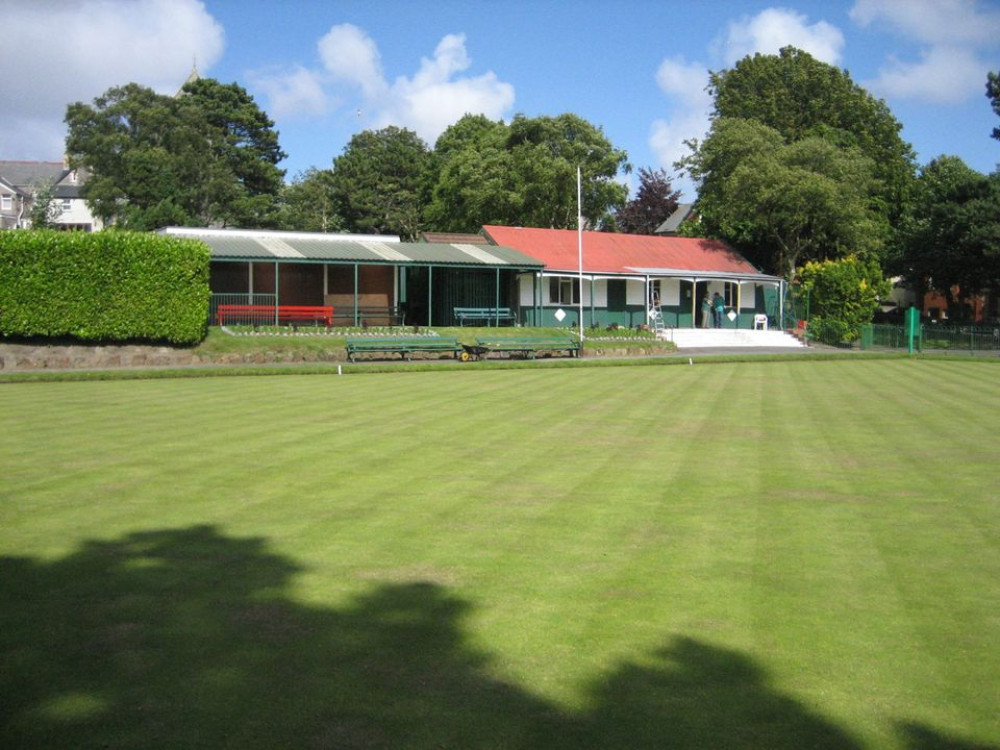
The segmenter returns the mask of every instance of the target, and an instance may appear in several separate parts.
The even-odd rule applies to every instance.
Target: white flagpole
[[[582,345],[584,337],[583,300],[583,234],[582,211],[582,188],[581,169],[579,165],[577,169],[578,227],[578,281],[579,285],[578,296],[578,316],[579,336]]]

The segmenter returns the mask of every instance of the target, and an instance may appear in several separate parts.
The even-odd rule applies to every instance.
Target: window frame
[[[555,276],[551,276],[549,286],[549,302],[553,305],[576,305],[580,304],[580,281],[578,277]]]
[[[738,282],[723,281],[723,296],[725,307],[727,308],[738,309],[739,297]]]

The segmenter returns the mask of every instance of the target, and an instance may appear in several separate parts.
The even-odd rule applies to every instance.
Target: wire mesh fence
[[[860,349],[880,348],[908,348],[909,344],[906,327],[901,325],[887,324],[871,324],[861,327]],[[914,338],[914,350],[920,351],[922,344],[920,333],[921,327],[917,327],[916,334]]]
[[[963,350],[978,351],[1000,351],[1000,326],[967,325],[955,326],[945,326],[934,324],[924,325],[922,335],[924,348],[931,349]]]
[[[914,338],[914,351],[935,350],[974,351],[1000,352],[1000,326],[967,325],[959,326],[947,326],[935,324],[923,324],[917,327]],[[880,348],[893,348],[906,349],[909,345],[906,327],[901,325],[883,324],[873,324],[862,327],[861,349]]]

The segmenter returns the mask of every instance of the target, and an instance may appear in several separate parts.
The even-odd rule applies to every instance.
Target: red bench
[[[223,304],[218,306],[216,313],[216,318],[218,325],[225,325],[228,319],[237,324],[273,324],[277,321],[300,321],[321,322],[328,327],[332,327],[334,307],[330,306],[289,306],[255,305]]]

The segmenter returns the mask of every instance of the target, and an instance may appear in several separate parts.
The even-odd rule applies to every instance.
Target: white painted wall
[[[636,305],[641,306],[645,304],[645,284],[642,280],[626,279],[626,303],[629,305]]]
[[[55,220],[61,224],[91,224],[94,230],[100,230],[102,227],[100,220],[93,216],[88,207],[85,200],[77,198],[69,200],[70,208],[64,210]],[[62,200],[56,199],[55,204],[62,206]]]
[[[521,307],[531,307],[535,304],[534,295],[534,284],[535,278],[533,274],[524,274],[519,277],[519,302]]]
[[[676,306],[681,304],[681,288],[680,279],[660,279],[660,302],[661,306]]]

